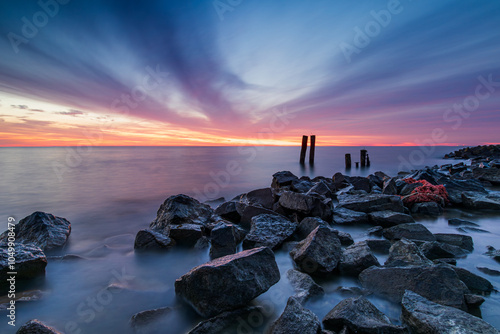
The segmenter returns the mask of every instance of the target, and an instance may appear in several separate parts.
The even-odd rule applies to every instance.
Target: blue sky
[[[405,145],[432,140],[432,130],[443,129],[445,137],[439,144],[474,144],[499,142],[497,132],[500,121],[500,1],[316,1],[278,0],[268,1],[232,0],[210,1],[110,1],[56,0],[29,1],[1,1],[0,11],[0,146],[73,144],[82,137],[82,131],[103,131],[104,138],[101,144],[178,144],[179,137],[191,145],[208,144],[236,145],[259,140],[259,133],[268,131],[277,111],[289,115],[284,127],[259,142],[263,144],[291,144],[303,134],[316,133],[321,145]],[[101,119],[110,120],[119,126],[103,127]]]

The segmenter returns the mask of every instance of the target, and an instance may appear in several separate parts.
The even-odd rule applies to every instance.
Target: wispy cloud
[[[65,115],[73,116],[75,117],[81,115],[85,115],[86,113],[82,111],[74,109],[70,109],[69,111],[65,111],[55,112],[56,114]]]

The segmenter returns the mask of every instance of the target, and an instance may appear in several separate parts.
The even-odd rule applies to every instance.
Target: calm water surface
[[[135,233],[148,225],[155,218],[157,209],[168,196],[181,193],[193,196],[202,201],[223,197],[229,199],[241,193],[270,185],[272,173],[288,169],[297,175],[330,176],[339,171],[353,175],[367,175],[379,170],[393,176],[401,169],[408,169],[402,161],[421,162],[414,168],[450,162],[440,158],[457,147],[435,147],[431,152],[409,147],[369,147],[371,168],[344,170],[344,153],[352,153],[353,161],[359,161],[359,147],[317,147],[315,167],[299,165],[297,147],[190,147],[141,147],[102,147],[79,153],[69,148],[0,148],[0,229],[5,230],[8,217],[13,216],[18,220],[38,210],[52,213],[68,219],[72,224],[72,232],[69,243],[62,253],[82,255],[88,260],[66,261],[48,261],[45,280],[37,283],[46,294],[39,302],[18,304],[17,323],[21,324],[33,318],[39,319],[67,333],[133,333],[129,323],[130,316],[140,311],[165,306],[177,307],[171,314],[167,332],[163,326],[162,333],[185,333],[200,320],[190,309],[176,303],[173,287],[174,280],[192,268],[209,260],[207,250],[176,250],[160,255],[138,255],[132,250]],[[500,287],[500,278],[487,276],[476,270],[477,265],[499,270],[498,263],[483,255],[486,245],[500,246],[500,215],[489,215],[479,212],[447,211],[444,217],[422,221],[433,232],[457,233],[455,229],[447,225],[447,218],[462,217],[476,222],[491,233],[472,233],[476,250],[466,258],[459,260],[459,265],[491,280],[496,287]],[[273,320],[282,312],[288,297],[294,293],[286,278],[286,271],[292,267],[292,262],[285,249],[275,253],[282,275],[282,280],[254,302],[266,308],[266,320]],[[321,318],[344,297],[334,290],[339,286],[358,286],[356,279],[339,278],[322,283],[327,293],[323,298],[310,302],[307,306]],[[500,298],[494,294],[487,298],[481,309],[485,320],[500,328]],[[369,298],[395,322],[399,321],[400,307],[374,297]],[[366,239],[363,227],[341,228],[352,234],[356,241]],[[7,325],[7,318],[2,315],[0,333],[15,333],[16,329]],[[262,332],[258,319],[249,322],[254,333]]]

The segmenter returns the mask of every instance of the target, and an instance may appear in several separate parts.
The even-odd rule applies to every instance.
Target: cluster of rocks
[[[445,155],[444,158],[448,159],[452,158],[459,159],[486,159],[491,160],[500,158],[500,145],[480,145],[475,147],[466,147],[456,151],[450,153]]]
[[[231,325],[238,315],[259,312],[250,302],[282,279],[272,251],[286,246],[296,268],[287,272],[286,276],[296,293],[290,297],[283,313],[266,329],[270,333],[333,333],[396,333],[419,332],[424,327],[430,332],[439,332],[445,326],[459,332],[498,333],[495,329],[480,319],[466,313],[478,308],[484,300],[483,296],[495,291],[493,285],[486,279],[456,265],[456,259],[465,256],[473,250],[473,241],[470,236],[461,234],[433,234],[425,226],[414,221],[412,213],[433,213],[433,208],[423,206],[416,212],[405,206],[401,198],[413,186],[403,181],[404,176],[434,184],[445,181],[449,184],[475,187],[489,193],[477,180],[454,180],[447,174],[434,169],[426,169],[392,178],[380,172],[368,177],[350,177],[337,173],[331,178],[300,178],[287,171],[274,173],[271,187],[252,191],[220,204],[215,210],[185,195],[172,196],[164,202],[150,226],[136,235],[135,250],[165,250],[175,246],[209,247],[212,261],[196,267],[175,281],[175,292],[179,299],[191,306],[199,315],[209,319],[200,323],[191,333],[217,333]],[[325,292],[314,280],[320,277],[324,280],[337,275],[357,277],[364,290],[403,305],[403,325],[395,325],[369,301],[362,296],[346,299],[333,308],[321,322],[313,312],[304,307],[308,298],[320,296]],[[355,224],[376,226],[376,231],[383,239],[369,239],[355,243],[350,235],[335,228]],[[379,263],[374,251],[389,254],[384,264]],[[449,225],[466,226],[467,221],[451,220]],[[429,312],[441,315],[431,322]],[[239,243],[244,250],[237,253]],[[450,322],[455,316],[457,323]]]

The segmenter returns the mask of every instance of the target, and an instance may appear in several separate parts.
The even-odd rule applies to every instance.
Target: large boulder
[[[298,213],[307,216],[311,216],[318,217],[324,220],[329,221],[332,217],[332,210],[331,203],[325,201],[318,197],[308,195],[289,191],[284,191],[281,196],[279,200],[279,204],[284,208]]]
[[[156,219],[150,224],[150,228],[154,230],[167,233],[167,228],[171,225],[176,225],[191,224],[204,226],[212,222],[213,211],[209,205],[200,203],[199,201],[186,195],[181,194],[168,197],[158,210]]]
[[[239,202],[254,206],[259,206],[268,209],[272,209],[273,205],[275,201],[273,191],[271,188],[263,188],[261,189],[257,189],[249,192],[240,196]]]
[[[9,257],[13,256],[12,255],[7,243],[2,243],[0,246],[0,290],[6,287],[10,284],[7,280],[10,276],[7,272],[16,272],[16,281],[32,279],[45,274],[45,268],[47,264],[47,260],[45,255],[39,247],[28,244],[15,244],[15,254],[13,254],[15,258],[14,270],[9,263]]]
[[[264,246],[273,249],[277,248],[294,233],[297,227],[297,224],[279,215],[272,215],[264,214],[253,217],[251,221],[251,228],[249,233],[248,233],[243,241],[243,248],[247,249]]]
[[[465,250],[457,246],[452,245],[435,241],[430,242],[424,242],[419,246],[421,251],[427,258],[431,260],[447,258],[451,258],[462,257],[468,253]]]
[[[313,279],[307,274],[294,269],[287,270],[287,277],[290,282],[296,293],[294,297],[302,303],[306,301],[311,297],[323,295],[324,291],[322,287],[315,283]]]
[[[434,263],[428,259],[421,251],[417,245],[411,241],[405,238],[404,238],[394,243],[391,247],[390,246],[389,255],[384,265],[387,267],[393,267],[416,266],[430,266]]]
[[[253,306],[237,309],[238,310],[224,312],[212,318],[201,322],[187,334],[209,334],[230,333],[237,332],[237,327],[240,326],[240,321],[248,319],[264,318],[263,309],[260,307]]]
[[[500,332],[481,319],[452,307],[444,306],[431,301],[412,291],[406,291],[402,299],[402,319],[408,326],[412,333],[421,334],[435,333],[446,334],[464,333],[471,334],[497,334]]]
[[[396,196],[379,194],[371,194],[369,195],[350,195],[342,196],[339,200],[339,207],[355,211],[369,213],[377,211],[384,211],[386,210],[404,213],[404,207],[400,197]]]
[[[34,319],[27,322],[27,323],[23,325],[17,330],[16,334],[61,334],[61,332],[60,332],[54,328],[48,326],[42,322],[36,319]]]
[[[369,223],[369,218],[367,214],[363,212],[359,212],[340,207],[336,207],[333,211],[333,215],[332,219],[335,224],[345,224],[349,225],[356,224],[365,224]]]
[[[454,234],[436,233],[434,235],[437,241],[443,243],[455,246],[457,246],[470,252],[473,250],[473,241],[472,237],[465,235],[458,234]]]
[[[386,228],[394,226],[401,224],[411,223],[415,223],[413,217],[407,214],[399,212],[389,211],[381,211],[373,212],[369,214],[369,220],[372,225],[379,226]]]
[[[311,274],[327,274],[331,273],[336,269],[341,258],[341,244],[336,234],[329,228],[319,226],[305,239],[296,245],[290,252],[292,258],[301,271]]]
[[[332,189],[325,181],[321,180],[315,184],[306,194],[307,195],[318,195],[323,196],[327,198],[335,198],[335,195]],[[334,188],[334,184],[330,185]]]
[[[457,275],[462,282],[464,282],[467,287],[471,292],[481,294],[490,294],[494,289],[494,288],[490,281],[463,268],[458,267],[451,265],[449,267],[454,270]]]
[[[365,270],[359,275],[359,280],[364,287],[395,302],[400,302],[404,294],[405,290],[412,290],[431,300],[441,304],[454,307],[465,310],[464,294],[467,292],[467,288],[452,269],[446,266],[443,265],[439,266],[419,266],[399,267],[372,267]]]
[[[370,248],[365,241],[361,241],[354,244],[344,249],[339,266],[340,273],[344,275],[357,276],[364,270],[372,266],[380,266],[380,265],[376,257],[372,253]]]
[[[139,231],[136,236],[134,244],[134,249],[139,250],[146,250],[155,251],[166,250],[172,248],[176,244],[174,240],[163,234],[149,229],[145,229]]]
[[[222,218],[234,223],[240,223],[241,217],[241,215],[238,209],[240,203],[236,201],[229,201],[221,204],[215,209],[214,213]]]
[[[363,297],[344,299],[339,303],[326,315],[322,321],[326,329],[334,331],[341,331],[344,327],[348,328],[349,332],[356,333],[379,334],[379,333],[394,334],[399,334],[406,333],[405,329],[399,326],[393,325],[385,314],[380,311],[369,301]]]
[[[316,315],[311,311],[304,308],[298,300],[293,297],[290,297],[287,302],[285,309],[281,315],[271,326],[267,332],[269,334],[288,334],[292,333],[311,334],[317,334],[321,332],[321,323]]]
[[[281,171],[274,174],[273,173],[272,188],[277,189],[279,189],[283,187],[290,186],[295,182],[299,181],[298,177],[289,171]]]
[[[193,224],[183,224],[181,225],[171,225],[166,228],[166,232],[168,236],[174,240],[177,244],[191,247],[195,245],[205,234],[205,228],[203,225]]]
[[[19,221],[19,223],[13,226],[16,236],[16,243],[26,244],[30,243],[40,248],[44,251],[48,251],[61,248],[65,245],[71,232],[71,225],[69,221],[64,218],[53,216],[55,215],[37,211]],[[0,242],[7,242],[9,231],[5,231],[0,237]]]
[[[212,229],[210,237],[211,241],[210,256],[212,259],[236,253],[237,239],[236,233],[235,226],[229,224],[225,224],[221,222]]]
[[[279,270],[272,251],[268,248],[262,247],[248,250],[232,255],[225,256],[196,267],[175,281],[175,292],[177,296],[189,304],[203,317],[212,317],[223,312],[237,309],[246,305],[252,300],[269,289],[273,285],[279,281],[280,277]]]
[[[411,224],[403,224],[392,227],[384,230],[383,235],[386,238],[390,240],[399,240],[405,238],[410,240],[431,241],[436,241],[435,237],[424,225],[416,223]]]

